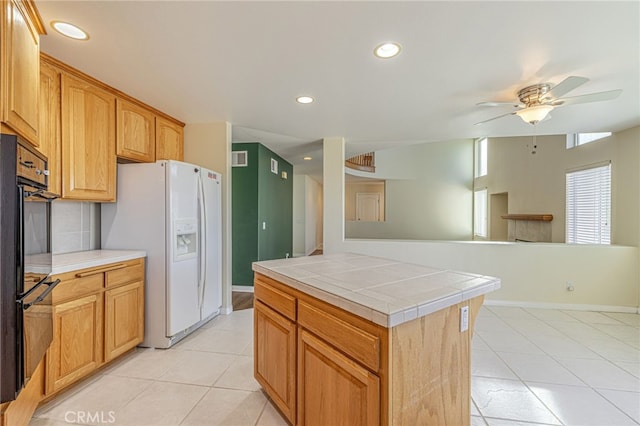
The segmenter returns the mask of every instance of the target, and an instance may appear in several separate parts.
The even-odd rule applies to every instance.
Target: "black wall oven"
[[[51,202],[56,196],[47,192],[48,177],[47,158],[14,135],[0,134],[0,403],[15,399],[44,355],[52,339],[52,313],[50,304],[42,303],[57,283],[49,280],[52,266],[51,241]]]

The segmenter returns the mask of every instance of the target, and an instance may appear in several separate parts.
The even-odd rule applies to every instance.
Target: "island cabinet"
[[[2,131],[16,133],[35,146],[39,145],[39,83],[40,79],[39,70],[40,35],[45,33],[39,14],[33,2],[29,0],[1,0],[0,5],[0,113],[2,124]]]
[[[319,257],[254,262],[254,376],[271,400],[292,425],[470,425],[470,354],[473,325],[486,293],[500,287],[498,278],[447,271],[350,254],[339,263]],[[357,270],[357,264],[372,264],[375,268]],[[410,301],[409,290],[416,293],[416,301]],[[377,282],[367,283],[367,277]]]
[[[91,373],[104,364],[133,348],[142,341],[144,328],[144,302],[143,298],[144,278],[144,258],[132,260],[64,273],[52,278],[62,280],[51,294],[48,302],[52,306],[54,326],[53,331],[53,341],[46,354],[45,382],[45,393],[47,397],[56,393]]]

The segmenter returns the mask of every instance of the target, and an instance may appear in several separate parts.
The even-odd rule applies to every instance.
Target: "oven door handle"
[[[22,295],[17,299],[17,303],[22,305],[23,310],[27,310],[32,306],[41,302],[46,298],[61,281],[59,278],[54,281],[44,281],[44,280],[37,284],[28,291]],[[30,294],[37,288],[42,285],[47,285],[48,287],[43,293],[39,295],[36,299],[29,303],[24,303],[24,299]]]

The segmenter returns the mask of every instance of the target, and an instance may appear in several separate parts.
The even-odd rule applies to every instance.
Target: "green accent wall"
[[[250,264],[255,261],[285,258],[287,254],[292,255],[293,168],[291,164],[259,143],[233,143],[232,151],[247,151],[247,167],[233,167],[232,172],[232,285],[253,286],[253,272]],[[271,159],[278,161],[278,174],[271,173]],[[288,179],[282,179],[282,172],[286,172]],[[265,229],[261,226],[265,222]]]

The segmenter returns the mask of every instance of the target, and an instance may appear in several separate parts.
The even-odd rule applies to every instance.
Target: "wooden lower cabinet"
[[[276,405],[280,408],[289,421],[293,423],[295,419],[296,399],[296,324],[257,300],[254,305],[254,325],[256,334],[254,352],[255,376],[258,381],[267,391]]]
[[[47,356],[47,375],[46,386],[47,394],[55,392],[93,371],[102,363],[102,327],[103,303],[102,294],[98,293],[87,296],[55,306],[53,310],[54,327],[53,331],[54,339]]]
[[[305,425],[340,425],[361,426],[380,425],[380,381],[378,377],[320,339],[300,327],[298,333],[298,423]]]
[[[255,376],[265,392],[293,425],[470,425],[470,361],[471,339],[475,319],[483,301],[482,295],[390,328],[381,326],[263,275],[257,273],[254,281],[255,313],[254,347],[255,355]],[[469,308],[469,329],[460,332],[460,312],[463,307]],[[296,386],[295,397],[291,402],[286,396],[291,386]],[[296,369],[289,364],[295,353]],[[296,340],[292,342],[291,337],[295,332]],[[290,384],[293,375],[296,384]]]
[[[52,278],[62,280],[44,302],[50,304],[53,312],[53,340],[47,352],[45,374],[45,396],[49,397],[77,381],[141,343],[144,335],[144,258],[63,273]]]
[[[143,340],[144,334],[144,303],[143,298],[144,282],[141,281],[105,291],[105,362],[108,362],[136,346]]]

